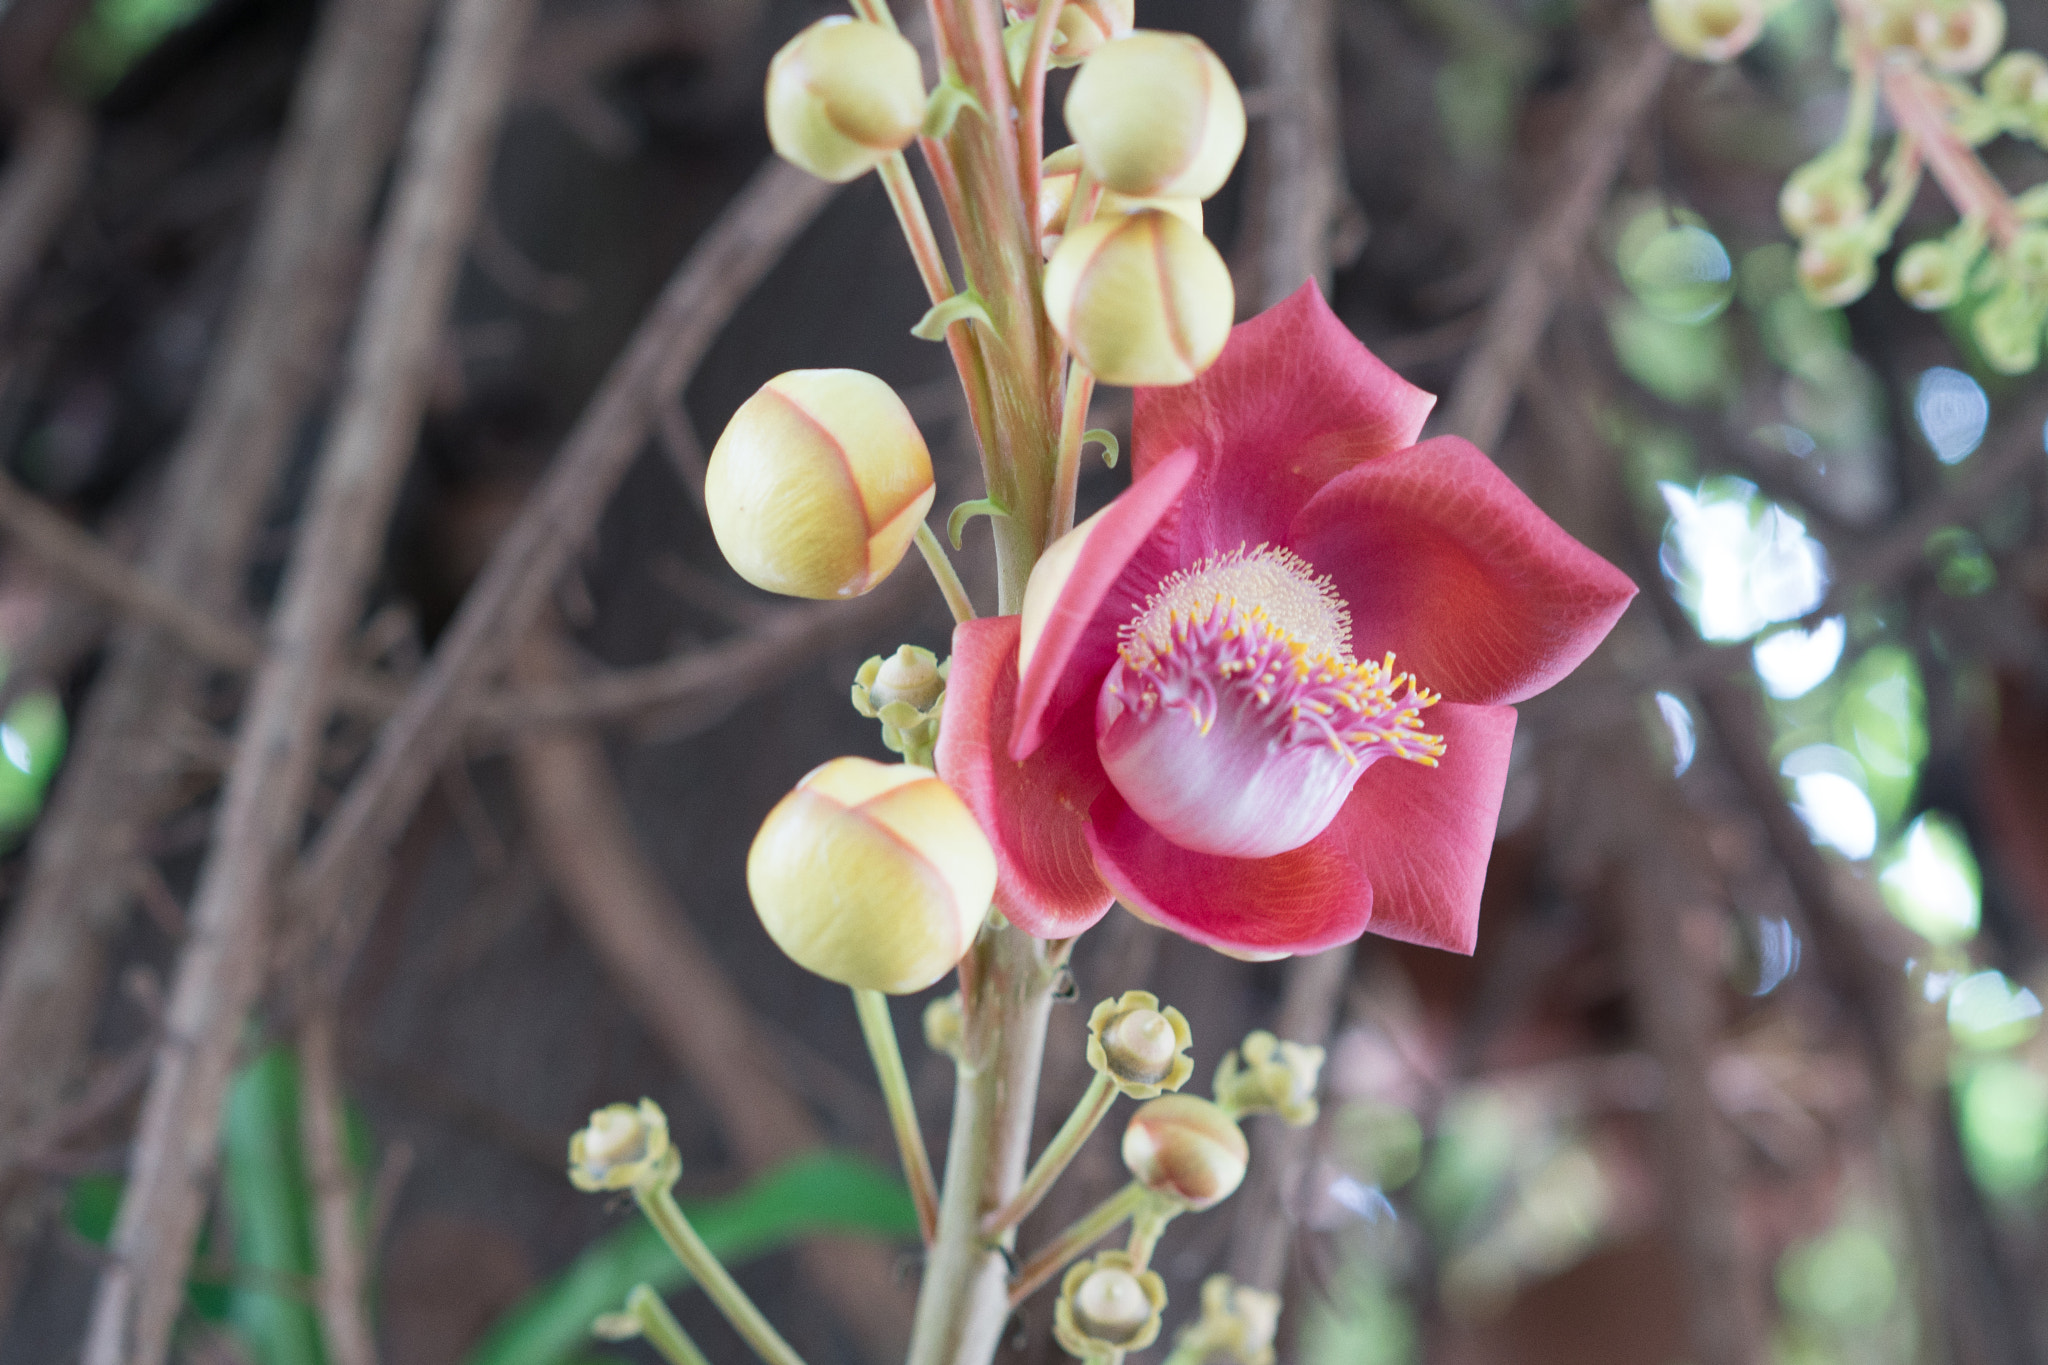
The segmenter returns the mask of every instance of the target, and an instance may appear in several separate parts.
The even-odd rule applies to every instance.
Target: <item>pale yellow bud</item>
[[[918,55],[912,45],[898,33],[873,23],[836,15],[812,24],[786,43],[770,62],[766,93],[767,126],[774,149],[794,165],[830,182],[847,182],[860,176],[917,137],[925,111],[926,99]]]
[[[1319,1108],[1316,1095],[1320,1072],[1326,1057],[1323,1047],[1280,1040],[1269,1031],[1259,1030],[1248,1035],[1238,1049],[1224,1056],[1212,1089],[1217,1100],[1226,1110],[1238,1115],[1260,1112],[1274,1112],[1291,1126],[1302,1127],[1316,1120]]]
[[[1137,1182],[1194,1210],[1205,1209],[1225,1199],[1241,1185],[1248,1165],[1248,1144],[1237,1122],[1217,1104],[1194,1096],[1171,1093],[1142,1104],[1131,1118],[1122,1142],[1122,1158]]]
[[[1042,168],[1038,206],[1038,224],[1043,255],[1050,257],[1062,239],[1081,172],[1081,157],[1078,145],[1071,144],[1046,158]],[[1096,207],[1097,217],[1124,216],[1149,207],[1173,214],[1198,232],[1203,231],[1204,219],[1201,199],[1168,197],[1137,198],[1102,189]]]
[[[787,955],[807,969],[848,986],[900,994],[918,991],[938,980],[964,957],[993,897],[996,878],[995,856],[974,818],[956,794],[929,770],[908,764],[887,765],[847,756],[819,766],[771,811],[752,844],[747,865],[749,894],[767,932]]]
[[[1135,990],[1099,1003],[1090,1014],[1087,1056],[1090,1066],[1116,1083],[1122,1093],[1140,1101],[1155,1097],[1163,1091],[1178,1091],[1192,1073],[1192,1060],[1185,1054],[1193,1039],[1184,1014],[1171,1006],[1163,1006],[1151,992]]]
[[[1983,80],[1983,91],[1986,98],[2013,117],[2036,118],[2048,112],[2048,61],[2039,52],[2017,49],[2001,57],[1987,72]]]
[[[1063,1277],[1055,1311],[1054,1336],[1067,1352],[1087,1360],[1114,1352],[1143,1350],[1157,1339],[1167,1294],[1163,1280],[1156,1272],[1138,1267],[1128,1252],[1111,1250],[1075,1264]]]
[[[1764,0],[1652,0],[1652,19],[1662,39],[1675,51],[1690,58],[1717,63],[1732,60],[1752,45],[1762,30],[1767,15]]]
[[[1234,311],[1234,293],[1227,265],[1205,237],[1173,215],[1157,210],[1143,210],[1128,216],[1096,219],[1062,241],[1046,268],[1043,287],[1047,313],[1056,331],[1087,368],[1106,384],[1165,387],[1190,382],[1215,360],[1227,340]]]
[[[1809,301],[1818,307],[1842,307],[1862,297],[1875,280],[1876,257],[1862,235],[1852,230],[1827,230],[1815,234],[1803,244],[1797,258],[1798,280]]]
[[[665,1113],[650,1100],[642,1099],[638,1105],[614,1104],[593,1112],[586,1127],[572,1136],[569,1147],[569,1180],[579,1189],[592,1192],[618,1190],[672,1182],[680,1168],[670,1143]]]
[[[735,412],[709,457],[704,495],[714,535],[729,564],[751,584],[786,595],[824,599],[865,594],[890,573],[906,552],[935,495],[929,449],[899,397],[880,379],[855,369],[789,371],[771,380]]]
[[[1958,302],[1963,295],[1966,279],[1966,271],[1958,253],[1951,244],[1941,241],[1923,241],[1908,247],[1900,256],[1895,269],[1895,285],[1900,295],[1913,307],[1926,311],[1944,309]]]
[[[1968,74],[1983,68],[2003,47],[2006,25],[2005,10],[1998,0],[1960,0],[1956,3],[1923,7],[1914,15],[1914,44],[1932,67],[1948,74]]]
[[[1862,178],[1833,158],[1823,157],[1798,168],[1786,180],[1779,198],[1780,218],[1791,235],[1803,239],[1819,231],[1850,226],[1863,221],[1870,209],[1869,191]]]
[[[1243,102],[1225,66],[1203,42],[1186,34],[1142,30],[1103,45],[1082,66],[1063,105],[1066,123],[1092,175],[1108,189],[1131,196],[1210,197],[1224,185],[1242,150],[1246,128]]]

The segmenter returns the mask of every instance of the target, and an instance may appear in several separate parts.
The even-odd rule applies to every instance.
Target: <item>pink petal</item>
[[[1407,383],[1370,353],[1332,313],[1312,281],[1281,303],[1235,328],[1218,361],[1198,379],[1184,386],[1135,390],[1133,470],[1141,478],[1155,461],[1187,447],[1203,455],[1202,474],[1189,489],[1180,526],[1183,559],[1281,539],[1294,515],[1323,484],[1354,464],[1413,444],[1436,398]]]
[[[1469,955],[1475,944],[1483,884],[1494,838],[1517,716],[1513,708],[1443,702],[1422,713],[1430,730],[1445,735],[1446,751],[1435,770],[1400,761],[1378,761],[1361,778],[1333,825],[1318,839],[1336,844],[1372,883],[1372,933]]]
[[[1197,467],[1194,453],[1183,451],[1153,466],[1105,509],[1069,535],[1084,537],[1083,545],[1037,637],[1029,664],[1018,690],[1019,710],[1009,753],[1023,759],[1044,742],[1049,729],[1079,702],[1091,718],[1100,681],[1116,658],[1118,629],[1142,606],[1160,579],[1176,565],[1164,559],[1165,547],[1154,539],[1157,528],[1171,513]]]
[[[1288,535],[1289,545],[1332,579],[1352,610],[1354,650],[1363,659],[1394,651],[1398,667],[1414,672],[1422,684],[1457,702],[1500,703],[1524,700],[1558,682],[1598,646],[1637,590],[1628,578],[1549,519],[1486,457],[1464,440],[1444,436],[1360,465],[1337,477],[1302,509]]]
[[[1112,787],[1098,798],[1085,832],[1099,870],[1122,901],[1134,911],[1186,937],[1226,951],[1266,955],[1314,952],[1358,938],[1373,915],[1373,889],[1362,872],[1327,832],[1302,848],[1268,858],[1239,859],[1196,853],[1173,844],[1130,809]]]
[[[1068,723],[1058,728],[1030,760],[1020,763],[1007,758],[1011,723],[1016,712],[1018,616],[976,619],[956,626],[936,757],[939,772],[973,812],[995,851],[998,873],[995,905],[1012,923],[1039,938],[1068,938],[1094,924],[1108,910],[1112,895],[1094,870],[1083,832],[1084,815],[1105,783],[1095,752],[1092,708],[1075,708]]]

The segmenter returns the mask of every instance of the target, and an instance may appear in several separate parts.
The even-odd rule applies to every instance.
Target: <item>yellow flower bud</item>
[[[1038,208],[1038,221],[1042,253],[1050,258],[1063,236],[1082,168],[1079,145],[1071,144],[1046,158],[1042,167]],[[1201,199],[1169,196],[1137,198],[1103,190],[1095,210],[1099,217],[1124,216],[1149,207],[1173,214],[1199,233],[1205,226]]]
[[[1652,0],[1652,18],[1661,38],[1676,52],[1693,59],[1719,63],[1731,60],[1747,49],[1761,33],[1766,17],[1764,0]]]
[[[1862,297],[1874,282],[1876,265],[1875,255],[1863,235],[1853,230],[1832,229],[1816,233],[1803,244],[1797,258],[1798,280],[1809,301],[1818,307],[1842,307]]]
[[[1115,1082],[1122,1093],[1134,1099],[1149,1100],[1164,1091],[1178,1091],[1192,1073],[1193,1062],[1184,1052],[1191,1044],[1191,1032],[1183,1013],[1170,1006],[1162,1006],[1155,994],[1135,989],[1099,1003],[1090,1014],[1087,1058],[1091,1067]]]
[[[1140,1106],[1131,1118],[1122,1142],[1122,1158],[1135,1179],[1146,1188],[1198,1211],[1225,1200],[1242,1183],[1248,1164],[1248,1145],[1239,1124],[1216,1103],[1193,1096],[1176,1094],[1155,1098]]]
[[[1932,240],[1915,243],[1902,253],[1895,268],[1895,285],[1900,295],[1913,307],[1926,311],[1940,310],[1953,305],[1963,296],[1966,280],[1966,266],[1953,246],[1946,241]]]
[[[901,994],[921,990],[938,980],[964,957],[993,897],[997,872],[993,852],[964,802],[931,771],[910,764],[884,765],[861,757],[843,757],[816,768],[769,813],[750,850],[746,873],[751,900],[770,936],[793,961],[822,976],[849,986]]]
[[[1171,214],[1149,208],[1127,216],[1098,219],[1074,232],[1056,249],[1044,275],[1044,299],[1053,327],[1089,370],[1105,383],[1134,386],[1163,386],[1189,383],[1215,360],[1228,337],[1235,304],[1229,270],[1208,239]]]
[[[659,1183],[672,1183],[681,1166],[670,1143],[665,1114],[652,1100],[642,1099],[638,1105],[614,1104],[593,1112],[587,1126],[572,1136],[569,1146],[569,1178],[576,1188],[590,1192],[620,1190]]]
[[[1999,53],[2004,41],[2007,18],[2000,0],[1961,0],[1957,3],[1924,6],[1914,15],[1914,44],[1932,67],[1948,74],[1967,74],[1977,71]]]
[[[874,587],[900,562],[934,497],[932,466],[926,444],[902,402],[884,382],[850,368],[789,371],[768,382],[735,412],[709,457],[704,495],[716,542],[733,568],[753,585],[787,595],[822,599],[860,595]]]
[[[1320,1071],[1326,1057],[1323,1047],[1280,1040],[1271,1033],[1260,1029],[1248,1035],[1238,1049],[1224,1056],[1212,1087],[1218,1103],[1235,1115],[1262,1112],[1274,1112],[1291,1126],[1300,1127],[1313,1122],[1319,1113],[1316,1094]]]
[[[1076,1263],[1064,1275],[1055,1308],[1055,1337],[1065,1350],[1082,1359],[1092,1359],[1114,1352],[1143,1350],[1157,1339],[1167,1296],[1163,1279],[1154,1271],[1139,1268],[1128,1252],[1112,1250]]]
[[[1869,192],[1861,177],[1833,158],[1824,156],[1798,168],[1788,177],[1779,197],[1779,215],[1791,235],[1803,239],[1825,229],[1846,227],[1863,221],[1870,209]]]
[[[786,43],[771,61],[766,90],[767,122],[772,145],[782,157],[805,171],[831,182],[847,182],[860,176],[917,137],[925,111],[926,98],[917,50],[900,34],[878,25],[841,15],[818,20]]]
[[[1203,42],[1186,34],[1142,30],[1101,46],[1082,66],[1063,105],[1066,123],[1092,175],[1109,189],[1130,196],[1210,197],[1224,185],[1242,150],[1246,128],[1243,102],[1225,66]]]

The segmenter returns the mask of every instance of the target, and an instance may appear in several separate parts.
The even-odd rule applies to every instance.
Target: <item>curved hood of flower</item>
[[[1560,680],[1600,642],[1635,592],[1630,580],[1558,528],[1476,449],[1452,437],[1414,444],[1433,401],[1374,359],[1309,287],[1236,330],[1218,362],[1192,385],[1137,392],[1132,488],[1048,551],[1032,578],[1021,615],[959,626],[937,762],[989,832],[1001,871],[997,906],[1030,933],[1061,938],[1091,925],[1115,900],[1194,939],[1250,956],[1319,950],[1365,931],[1469,952],[1519,702]]]

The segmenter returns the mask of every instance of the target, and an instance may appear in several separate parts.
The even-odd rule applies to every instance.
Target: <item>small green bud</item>
[[[1062,240],[1082,166],[1079,145],[1072,144],[1048,156],[1042,165],[1038,211],[1041,250],[1048,259]],[[1097,216],[1125,216],[1148,207],[1173,214],[1198,232],[1203,231],[1204,221],[1201,199],[1168,197],[1136,198],[1103,189],[1097,205]]]
[[[936,494],[929,452],[909,412],[886,382],[856,369],[791,370],[769,381],[735,412],[709,456],[704,498],[715,539],[731,566],[746,580],[771,592],[816,599],[856,596],[871,590],[900,563]]]
[[[1219,1105],[1235,1115],[1263,1112],[1275,1113],[1291,1126],[1301,1127],[1314,1122],[1318,1113],[1316,1094],[1321,1069],[1326,1055],[1323,1047],[1280,1040],[1271,1033],[1260,1029],[1248,1035],[1239,1048],[1223,1057],[1212,1088]]]
[[[2008,276],[2037,296],[2048,294],[2048,227],[2029,225],[2017,233],[2004,252],[2004,261]]]
[[[960,1059],[965,1024],[963,1000],[959,990],[933,1000],[926,1007],[921,1019],[926,1043],[934,1051]]]
[[[572,1136],[569,1146],[569,1179],[576,1188],[589,1192],[624,1190],[673,1183],[681,1167],[670,1141],[665,1115],[656,1103],[643,1098],[637,1105],[614,1104],[593,1112],[587,1125]]]
[[[1278,1295],[1237,1284],[1226,1274],[1208,1276],[1202,1287],[1202,1314],[1198,1321],[1181,1329],[1175,1346],[1201,1356],[1223,1355],[1235,1365],[1274,1365],[1274,1349],[1282,1301]]]
[[[1930,66],[1945,73],[1959,75],[1975,72],[1997,55],[2004,42],[2007,15],[1998,0],[1957,0],[1953,3],[1924,5],[1915,13],[1913,27],[1914,44]]]
[[[1842,307],[1866,294],[1875,278],[1876,257],[1864,234],[1856,229],[1831,229],[1818,232],[1804,242],[1797,258],[1798,279],[1809,302],[1820,308]]]
[[[2001,373],[2012,375],[2030,372],[2039,365],[2044,321],[2048,321],[2048,308],[2017,284],[2008,283],[1981,306],[1972,318],[1972,333],[1987,362]]]
[[[1900,295],[1913,307],[1926,311],[1935,311],[1952,306],[1964,295],[1968,272],[1966,263],[1952,244],[1941,239],[1917,242],[1902,253],[1895,268],[1895,285]]]
[[[2005,117],[2024,126],[2048,114],[2048,60],[2035,51],[2015,50],[1998,59],[1984,76],[1982,86],[1984,95]]]
[[[1766,17],[1765,0],[1652,0],[1652,19],[1659,34],[1674,51],[1692,59],[1718,63],[1732,60],[1752,45],[1762,30]]]
[[[1173,215],[1157,210],[1142,210],[1128,216],[1098,218],[1063,240],[1046,268],[1043,287],[1047,313],[1056,331],[1087,368],[1106,384],[1166,387],[1190,382],[1216,359],[1229,335],[1235,303],[1230,274],[1220,255],[1204,236]]]
[[[1113,1080],[1124,1095],[1146,1101],[1165,1091],[1178,1091],[1192,1073],[1193,1061],[1185,1054],[1193,1039],[1184,1014],[1170,1006],[1163,1006],[1153,993],[1135,990],[1099,1003],[1090,1014],[1087,1059],[1092,1068]]]
[[[1835,156],[1824,156],[1799,167],[1788,178],[1779,197],[1779,216],[1790,234],[1802,240],[1821,230],[1849,227],[1863,221],[1870,211],[1870,195],[1861,177]]]
[[[785,160],[825,180],[841,183],[857,178],[916,138],[926,111],[926,98],[916,49],[898,33],[879,25],[841,15],[819,20],[792,38],[770,62],[766,93],[767,122],[772,145]]]
[[[890,657],[873,656],[862,664],[852,689],[852,704],[861,715],[882,720],[884,746],[926,767],[937,740],[944,696],[947,665],[940,663],[931,651],[906,644]]]
[[[1158,1336],[1167,1296],[1163,1279],[1155,1272],[1138,1266],[1127,1252],[1112,1250],[1076,1263],[1064,1275],[1055,1309],[1055,1336],[1062,1348],[1081,1359],[1094,1359],[1113,1352],[1138,1351],[1150,1346]]]
[[[1140,30],[1102,46],[1082,66],[1067,95],[1063,114],[1091,174],[1109,190],[1140,198],[1166,196],[1206,199],[1222,188],[1243,149],[1246,127],[1243,102],[1226,67],[1204,43],[1187,34]]]
[[[1248,1144],[1236,1120],[1216,1103],[1193,1096],[1175,1093],[1147,1101],[1133,1114],[1122,1141],[1122,1158],[1134,1178],[1147,1189],[1198,1212],[1224,1200],[1241,1185],[1248,1165]]]

